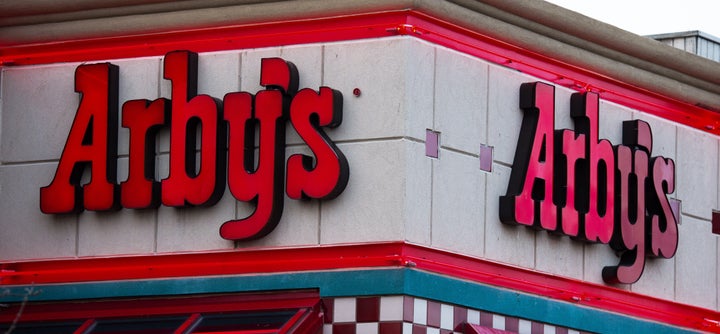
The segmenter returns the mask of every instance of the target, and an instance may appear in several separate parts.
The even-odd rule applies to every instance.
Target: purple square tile
[[[427,326],[432,327],[439,328],[441,325],[441,304],[433,301],[428,301],[427,306]]]
[[[493,147],[485,145],[480,145],[479,159],[480,169],[487,172],[492,172],[493,154]]]
[[[404,296],[403,303],[403,320],[407,322],[411,322],[412,323],[414,319],[414,297]]]
[[[682,202],[680,200],[674,199],[669,199],[670,208],[674,215],[677,221],[677,224],[680,225],[681,223],[681,216],[682,218],[681,211],[681,206]]]
[[[483,326],[492,328],[493,324],[493,315],[490,313],[480,311],[480,325]]]
[[[514,317],[510,317],[508,316],[506,317],[505,318],[505,329],[506,331],[515,332],[519,332],[519,319]]]
[[[454,313],[453,328],[457,330],[457,328],[466,322],[467,322],[467,316],[468,312],[466,308],[458,307],[459,306],[454,306]]]
[[[434,130],[427,129],[426,132],[425,150],[426,156],[434,158],[438,158],[439,154],[439,142],[440,132],[432,131]]]
[[[531,334],[544,334],[544,324],[542,323],[532,322],[531,325]]]

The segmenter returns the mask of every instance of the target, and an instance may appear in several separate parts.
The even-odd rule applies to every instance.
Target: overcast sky
[[[647,35],[696,30],[702,31],[716,37],[720,37],[720,1],[716,0],[547,0],[547,1],[640,35]]]

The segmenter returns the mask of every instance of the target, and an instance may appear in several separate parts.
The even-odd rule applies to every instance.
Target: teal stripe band
[[[525,319],[586,331],[606,333],[651,333],[655,334],[696,333],[690,330],[622,315],[538,296],[407,268],[389,268],[383,269],[284,273],[280,274],[162,279],[61,284],[34,286],[14,286],[0,289],[0,303],[21,302],[26,295],[28,289],[32,287],[36,294],[30,297],[29,301],[58,301],[62,300],[194,294],[244,292],[317,288],[322,297],[340,297],[382,295],[409,295]]]
[[[432,299],[496,313],[586,331],[602,333],[645,333],[662,334],[695,333],[697,332],[669,325],[632,318],[628,316],[608,312],[575,304],[517,292],[511,290],[475,283],[415,270],[407,270],[405,277],[405,294],[428,299]]]

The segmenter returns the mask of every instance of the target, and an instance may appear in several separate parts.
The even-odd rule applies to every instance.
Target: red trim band
[[[140,256],[109,258],[94,258],[5,263],[0,265],[0,286],[139,279],[190,277],[330,270],[335,269],[361,269],[385,267],[408,267],[551,298],[689,328],[703,329],[708,319],[720,319],[720,312],[643,295],[607,286],[571,279],[491,261],[401,242],[359,244],[219,252],[199,254],[180,254]]]

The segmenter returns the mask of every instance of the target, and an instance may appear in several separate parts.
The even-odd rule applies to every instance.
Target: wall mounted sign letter
[[[601,274],[607,283],[634,283],[641,277],[647,256],[670,258],[674,256],[678,242],[677,222],[667,196],[675,191],[674,161],[663,157],[652,157],[652,134],[648,123],[637,120],[623,122],[622,144],[614,146],[607,140],[598,138],[599,128],[599,96],[590,92],[573,94],[571,98],[571,115],[575,130],[554,130],[555,106],[554,87],[544,83],[535,82],[522,84],[520,90],[520,106],[524,115],[506,195],[500,197],[500,218],[503,223],[518,224],[565,235],[585,241],[608,244],[622,255],[618,265],[605,267]]]
[[[327,87],[298,90],[298,73],[294,65],[280,58],[268,58],[261,61],[260,83],[265,89],[253,95],[246,92],[227,93],[223,101],[207,95],[197,95],[197,54],[185,50],[167,53],[164,60],[164,78],[172,82],[171,99],[125,101],[122,108],[122,125],[130,130],[128,179],[117,185],[118,67],[109,63],[78,66],[75,77],[76,89],[82,97],[53,180],[50,185],[40,189],[40,209],[46,214],[78,213],[84,210],[102,211],[129,208],[135,209],[156,208],[161,204],[174,207],[211,206],[219,200],[225,190],[226,174],[230,192],[237,200],[255,203],[255,211],[246,218],[225,222],[219,231],[223,238],[234,240],[257,239],[271,232],[282,216],[284,189],[291,199],[331,199],[342,193],[350,177],[347,159],[322,129],[340,126],[342,119],[342,93]],[[155,147],[157,133],[164,128],[170,129],[169,176],[162,180],[156,180]],[[289,121],[315,156],[295,154],[287,160],[287,189],[285,185],[285,124]],[[92,179],[87,185],[81,185],[81,177],[88,167]],[[259,143],[255,143],[256,126],[260,130]],[[256,144],[259,151],[257,163],[255,159]]]

